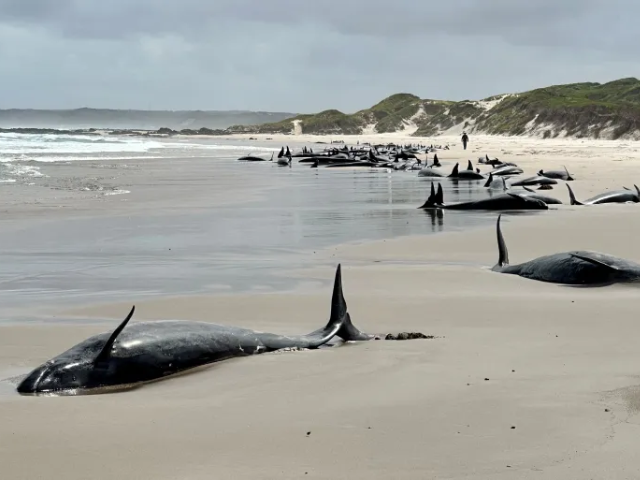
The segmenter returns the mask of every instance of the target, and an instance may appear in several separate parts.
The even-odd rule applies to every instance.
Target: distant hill
[[[312,115],[300,115],[274,122],[257,125],[236,125],[228,128],[229,133],[269,133],[352,135],[375,133],[404,132],[408,135],[424,137],[446,134],[459,134],[464,130],[471,134],[476,133],[500,135],[528,135],[546,138],[565,137],[614,139],[623,138],[640,138],[640,80],[631,77],[605,83],[580,83],[551,86],[520,93],[499,95],[480,100],[449,101],[425,99],[406,93],[392,95],[370,108],[348,115],[337,110],[328,110]]]
[[[279,112],[225,111],[167,111],[123,110],[80,108],[71,110],[46,110],[14,109],[0,110],[0,128],[43,128],[74,129],[91,128],[156,130],[163,127],[179,130],[194,128],[225,129],[233,124],[256,125],[269,122],[278,122],[295,116],[295,113]]]

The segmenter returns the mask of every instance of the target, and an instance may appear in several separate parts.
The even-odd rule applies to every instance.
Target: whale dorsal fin
[[[572,181],[574,180],[570,173],[569,172],[566,166],[563,166],[565,170],[565,171],[567,174],[567,181]]]
[[[467,170],[472,171],[474,170],[473,167],[471,160],[468,160]]]
[[[567,186],[569,192],[570,200],[570,204],[573,205],[584,205],[584,204],[578,201],[575,196],[571,188],[568,184],[564,184]]]
[[[587,255],[580,254],[574,253],[570,253],[571,256],[587,262],[591,263],[595,265],[614,270],[619,271],[620,269],[618,266],[606,263],[602,261]]]
[[[456,163],[452,170],[451,175],[450,173],[449,177],[454,177],[458,176],[459,170],[459,163]]]
[[[509,261],[508,250],[502,234],[500,225],[501,219],[501,214],[500,214],[497,221],[496,228],[497,240],[499,252],[499,258],[498,262],[494,268],[498,267],[502,267],[508,265]]]
[[[491,184],[493,180],[493,174],[490,172],[489,171],[489,176],[486,183],[485,182],[484,187],[490,187]]]
[[[120,334],[134,314],[135,308],[134,304],[130,312],[124,320],[114,331],[106,342],[99,354],[95,357],[94,363],[99,363],[107,360],[111,352],[111,350],[119,334]]]

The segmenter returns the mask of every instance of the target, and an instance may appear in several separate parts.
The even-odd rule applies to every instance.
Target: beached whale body
[[[571,205],[591,205],[609,203],[627,203],[629,202],[636,203],[640,202],[640,189],[635,185],[636,192],[627,189],[623,190],[607,192],[597,195],[587,200],[581,202],[577,200],[570,186],[567,183],[567,187],[569,192]]]
[[[474,169],[468,170],[470,169],[459,171],[459,163],[456,163],[451,172],[448,176],[449,178],[453,178],[461,180],[478,180],[486,178],[481,174],[473,170]]]
[[[552,283],[579,285],[605,285],[620,282],[640,281],[640,264],[614,256],[590,251],[571,251],[543,256],[517,265],[509,265],[508,251],[500,227],[501,216],[498,216],[497,225],[497,239],[499,251],[499,261],[491,270],[502,273],[515,274],[525,278]]]
[[[375,337],[361,332],[352,324],[342,290],[341,269],[339,264],[335,276],[330,319],[326,326],[307,335],[291,336],[259,332],[237,327],[192,321],[156,321],[127,324],[133,315],[135,307],[113,333],[104,333],[89,338],[35,369],[17,387],[18,392],[25,394],[44,393],[79,393],[86,389],[97,389],[103,387],[130,387],[136,384],[155,380],[193,368],[234,357],[265,353],[285,348],[318,348],[337,336],[346,341],[367,340]]]
[[[535,192],[527,187],[523,186],[524,191],[517,191],[518,195],[524,196],[542,201],[548,205],[557,204],[563,204],[563,202],[553,197]]]
[[[570,174],[565,165],[563,170],[559,170],[545,171],[541,169],[538,173],[538,176],[543,176],[549,178],[556,179],[560,179],[566,181],[573,181],[574,179]]]
[[[432,181],[431,186],[431,194],[425,203],[419,208],[424,209],[432,209],[437,208],[451,210],[544,210],[548,209],[547,204],[537,199],[532,197],[526,192],[522,194],[511,193],[501,194],[488,198],[476,201],[453,204],[444,204],[442,185],[438,184],[438,189],[436,194]]]
[[[523,173],[523,171],[520,167],[511,165],[502,165],[495,169],[490,172],[491,175],[496,176],[511,176],[518,175]]]
[[[545,177],[539,176],[530,177],[520,180],[510,182],[510,186],[525,186],[546,185],[554,185],[558,183],[557,180]]]
[[[246,155],[248,156],[244,156],[237,159],[239,161],[256,162],[267,161],[267,159],[261,157],[250,155]],[[270,161],[273,161],[273,157],[274,155],[272,154]]]
[[[444,174],[435,169],[431,166],[430,166],[423,168],[418,172],[418,176],[421,177],[444,177]]]

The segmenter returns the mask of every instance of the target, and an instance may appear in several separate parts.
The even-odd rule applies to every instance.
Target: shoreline
[[[3,256],[3,313],[12,316],[11,299],[24,289],[25,315],[38,310],[44,320],[0,325],[0,420],[6,433],[0,440],[0,469],[7,478],[18,480],[44,477],[55,471],[69,480],[85,480],[87,470],[96,478],[209,479],[213,470],[222,478],[412,479],[435,478],[493,480],[497,478],[583,480],[585,471],[595,478],[633,477],[640,467],[635,447],[640,423],[638,285],[586,288],[566,287],[490,271],[498,256],[495,223],[498,212],[486,214],[487,224],[469,227],[473,217],[461,215],[463,230],[396,236],[410,222],[427,233],[432,226],[427,216],[414,214],[412,205],[429,183],[395,182],[400,172],[382,177],[335,172],[326,185],[305,171],[246,165],[215,173],[222,162],[208,158],[146,165],[122,176],[134,184],[129,205],[109,209],[114,202],[81,202],[58,214],[47,213],[49,198],[30,206],[28,219],[6,212],[0,246]],[[353,324],[366,333],[417,331],[437,338],[404,342],[370,341],[333,348],[229,360],[193,372],[117,394],[27,399],[15,393],[16,378],[90,336],[113,329],[136,303],[134,322],[174,318],[215,322],[283,334],[305,334],[325,325],[330,311],[332,275],[341,262],[344,293]],[[502,228],[512,265],[551,253],[580,249],[600,251],[640,262],[640,204],[565,207],[535,215],[502,215]],[[523,142],[503,145],[479,138],[466,153],[458,147],[438,155],[448,163],[471,156],[477,148],[522,165],[526,175],[565,164],[577,179],[571,184],[578,198],[640,181],[640,145],[609,147]],[[371,225],[395,238],[337,243],[317,249],[302,267],[288,255],[312,233],[336,240]],[[336,200],[338,206],[355,198],[366,207],[372,201],[382,204],[384,222],[374,215],[334,215],[318,209],[318,203]],[[217,208],[225,202],[243,198],[261,185],[278,189],[254,216],[242,216],[243,208]],[[184,288],[209,287],[235,270],[246,270],[230,288],[197,295],[172,295]],[[289,282],[290,289],[238,291],[244,286],[261,284],[260,268]],[[65,175],[86,178],[90,164],[64,166]],[[57,303],[67,292],[84,295],[82,304]],[[377,188],[383,193],[372,199],[343,195]],[[227,212],[220,217],[189,217],[202,209]],[[566,201],[569,196],[562,182],[548,194]],[[288,178],[301,178],[301,196],[293,195]],[[286,213],[283,206],[304,202],[310,207]],[[93,222],[75,221],[84,210],[97,217]],[[240,230],[262,219],[268,229]],[[216,255],[218,245],[234,245],[230,254]],[[444,211],[444,224],[453,227],[455,215]],[[398,214],[385,202],[406,202]],[[92,289],[117,301],[85,295]],[[171,455],[157,455],[171,445]]]

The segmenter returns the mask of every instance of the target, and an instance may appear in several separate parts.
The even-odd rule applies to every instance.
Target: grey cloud
[[[0,107],[75,107],[231,109],[235,108],[308,111],[337,107],[348,112],[367,107],[389,94],[404,91],[431,98],[481,98],[488,95],[571,81],[603,81],[637,74],[637,52],[638,31],[632,24],[640,7],[630,1],[570,0],[453,0],[443,1],[375,0],[180,0],[0,0],[0,75],[4,82],[0,94]]]

